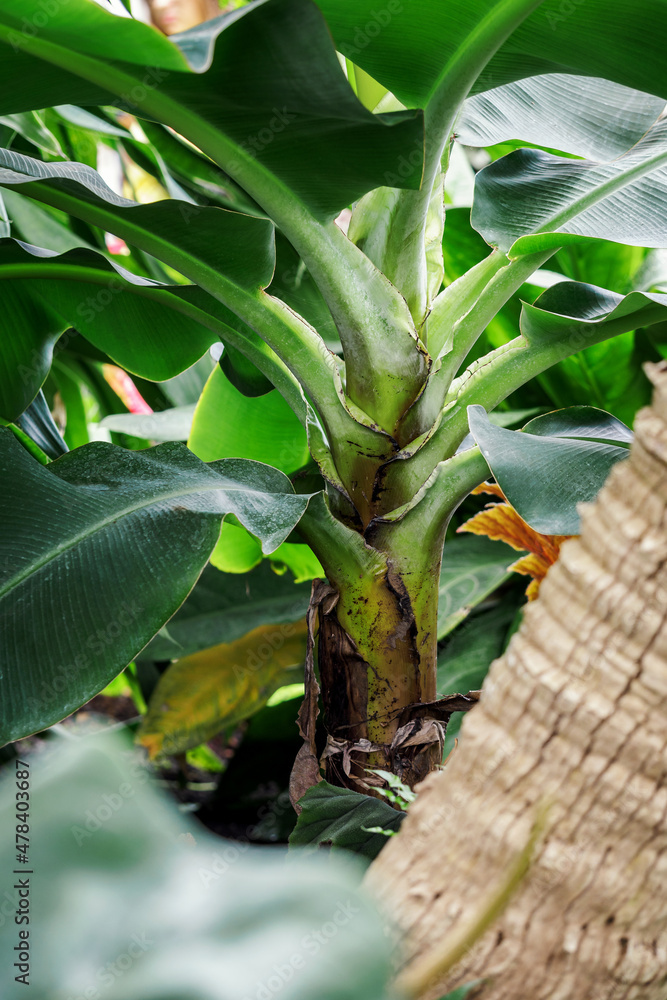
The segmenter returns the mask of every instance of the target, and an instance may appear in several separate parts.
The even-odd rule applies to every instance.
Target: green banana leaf
[[[0,240],[0,282],[4,277],[0,349],[0,414],[9,420],[17,417],[34,398],[49,370],[54,345],[64,331],[74,325],[88,340],[124,368],[151,381],[168,380],[192,365],[220,338],[240,347],[266,373],[305,420],[305,406],[299,389],[286,368],[260,338],[224,306],[201,289],[190,285],[165,285],[136,275],[97,252],[83,248],[58,254],[11,240]],[[228,238],[236,241],[236,250],[242,262],[242,233],[247,221],[264,228],[268,265],[271,269],[270,226],[258,220],[213,208],[217,218],[210,220],[219,238],[229,221]],[[243,283],[260,281],[256,244],[248,247]],[[163,216],[167,229],[174,216],[168,211]],[[242,296],[254,298],[252,291],[241,291]],[[176,202],[162,202],[175,208]]]
[[[481,92],[525,77],[557,72],[609,78],[627,86],[667,98],[667,80],[664,73],[664,51],[667,46],[667,24],[663,0],[614,0],[613,6],[604,0],[586,0],[585,4],[567,5],[561,0],[546,0],[531,6],[524,4],[528,17],[505,42],[478,79],[474,90]],[[492,4],[487,0],[409,0],[389,0],[381,6],[374,0],[318,0],[340,51],[374,77],[408,106],[425,106],[447,64],[453,64],[465,49],[468,38],[491,11],[513,6],[508,0]]]
[[[533,149],[517,150],[485,167],[477,176],[471,223],[490,244],[513,256],[542,251],[586,238],[596,238],[643,247],[667,248],[667,122],[660,120],[627,152],[610,162],[567,159]]]
[[[490,146],[512,140],[520,140],[535,145],[594,160],[611,160],[623,155],[652,128],[664,110],[664,98],[633,90],[608,80],[561,74],[552,74],[530,78],[495,88],[469,98],[464,104],[455,127],[457,141],[467,146]]]
[[[373,116],[357,99],[342,72],[323,16],[312,0],[260,0],[228,15],[209,21],[172,42],[142,23],[118,16],[87,0],[70,0],[32,36],[22,32],[23,24],[44,16],[38,0],[4,0],[0,6],[0,43],[4,43],[0,68],[0,114],[32,110],[55,104],[97,105],[120,104],[127,110],[160,120],[161,111],[140,108],[148,95],[167,112],[161,119],[177,129],[183,117],[197,118],[206,134],[217,133],[234,146],[240,179],[244,163],[254,161],[285,185],[319,218],[329,219],[360,195],[384,182],[385,174],[397,171],[404,148],[421,148],[422,116],[412,111]],[[421,173],[420,156],[397,176],[400,186],[418,187]]]
[[[0,741],[4,744],[54,724],[96,694],[123,669],[181,605],[196,582],[218,538],[223,517],[231,513],[261,540],[265,553],[275,550],[297,524],[310,498],[296,495],[284,474],[259,463],[231,459],[206,466],[179,444],[167,444],[142,452],[130,452],[99,442],[82,447],[43,467],[6,430],[0,429],[0,468],[3,475],[0,603],[3,696],[0,711]]]
[[[592,407],[575,407],[538,417],[528,423],[522,431],[511,431],[492,425],[482,406],[469,406],[468,411],[470,429],[495,478],[509,502],[529,525],[542,534],[569,535],[579,534],[580,524],[577,504],[594,500],[615,463],[628,457],[631,432],[617,419]]]

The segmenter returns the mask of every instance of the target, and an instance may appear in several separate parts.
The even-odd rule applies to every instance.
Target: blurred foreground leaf
[[[293,857],[287,865],[282,854],[218,838],[185,819],[153,784],[148,773],[122,739],[105,735],[72,741],[47,758],[31,762],[31,811],[30,874],[15,876],[13,838],[3,837],[0,849],[2,899],[7,901],[0,918],[0,954],[5,971],[2,1000],[15,1000],[28,994],[36,1000],[103,995],[106,1000],[256,1000],[279,993],[283,1000],[368,1000],[382,997],[389,972],[389,943],[378,916],[356,887],[360,873],[351,861]],[[16,783],[13,764],[0,789],[0,829],[14,828]],[[16,968],[20,930],[29,930],[30,990],[14,978],[22,973]],[[20,899],[17,879],[30,880],[30,925],[16,926],[12,914]]]

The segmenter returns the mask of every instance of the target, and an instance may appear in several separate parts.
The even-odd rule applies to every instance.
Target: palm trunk
[[[401,830],[371,868],[370,883],[404,931],[406,969],[415,971],[483,913],[507,870],[526,843],[537,814],[546,809],[545,827],[530,870],[502,914],[445,977],[420,991],[433,999],[470,980],[486,979],[478,995],[486,1000],[661,1000],[667,996],[667,514],[667,367],[661,364],[650,371],[656,386],[655,402],[636,419],[636,440],[629,460],[616,466],[595,504],[584,509],[582,537],[567,544],[505,656],[492,665],[479,704],[464,721],[461,745],[444,772],[429,777]]]

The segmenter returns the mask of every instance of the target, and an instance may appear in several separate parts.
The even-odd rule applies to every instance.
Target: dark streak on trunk
[[[326,778],[332,783],[360,790],[357,779],[373,784],[368,767],[380,768],[394,772],[411,786],[422,779],[441,762],[441,743],[419,742],[425,724],[420,707],[425,702],[435,702],[435,678],[429,676],[427,684],[421,671],[417,627],[409,595],[399,576],[390,570],[384,582],[387,602],[394,610],[391,627],[382,635],[382,622],[378,620],[377,646],[386,648],[388,657],[396,658],[401,667],[397,678],[386,677],[386,698],[382,712],[369,715],[368,688],[369,675],[377,674],[360,653],[355,643],[339,622],[336,607],[320,608],[320,627],[318,648],[319,670],[324,708],[324,720],[328,734],[336,740],[354,744],[369,737],[368,723],[382,723],[384,735],[370,740],[379,748],[370,753],[352,749],[350,774],[345,774],[340,753],[326,759]],[[396,742],[400,728],[404,728],[403,739],[411,739],[411,745],[403,746]]]
[[[357,650],[355,644],[339,623],[335,606],[327,612],[321,607],[318,649],[319,670],[327,732],[334,738],[354,742],[367,737],[366,719],[368,690],[367,679],[368,666]],[[336,758],[328,758],[326,769],[326,779],[334,784],[356,786],[347,780]],[[354,774],[364,778],[364,771],[354,766]]]

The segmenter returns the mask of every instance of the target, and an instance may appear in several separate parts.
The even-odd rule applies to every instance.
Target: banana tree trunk
[[[488,466],[476,449],[450,460],[444,486],[396,519],[376,513],[368,519],[364,533],[336,518],[322,497],[311,502],[298,527],[325,567],[329,585],[315,584],[311,606],[311,644],[304,706],[299,715],[304,744],[292,774],[291,792],[294,803],[319,778],[319,762],[324,760],[328,781],[372,794],[373,786],[385,783],[371,772],[378,769],[391,771],[412,787],[441,763],[445,721],[456,707],[436,700],[438,587],[444,536],[449,517],[469,491],[488,475]],[[316,746],[317,692],[313,669],[315,618],[319,617],[318,659],[327,746]]]
[[[421,995],[435,998],[468,981],[486,980],[474,997],[501,1000],[665,1000],[667,988],[667,364],[650,368],[656,390],[652,408],[638,415],[631,458],[616,466],[595,504],[584,508],[581,538],[567,543],[504,657],[492,664],[479,704],[464,720],[461,744],[445,771],[429,776],[403,826],[370,869],[369,881],[403,929],[406,943],[404,978]],[[544,825],[527,876],[520,882],[504,911],[439,981],[422,973],[447,965],[436,960],[468,927],[481,926],[499,886],[529,839],[531,828],[540,814]]]
[[[488,475],[488,466],[477,448],[450,459],[440,486],[395,516],[388,501],[389,514],[380,507],[385,498],[382,488],[365,491],[373,495],[377,508],[366,510],[361,532],[358,513],[366,496],[362,488],[355,495],[357,521],[351,526],[334,515],[337,497],[312,499],[298,529],[319,557],[330,583],[315,582],[310,617],[310,640],[305,701],[300,713],[300,728],[305,741],[292,773],[291,792],[293,804],[320,778],[319,764],[324,762],[329,782],[373,794],[373,787],[386,783],[372,772],[379,769],[392,772],[413,788],[441,763],[446,722],[453,711],[467,710],[472,702],[466,697],[436,701],[438,588],[445,532],[452,513],[468,493]],[[318,694],[313,665],[315,622],[319,620],[318,661],[327,745],[322,749],[315,741]],[[367,478],[372,484],[378,481],[378,462]]]
[[[325,754],[327,779],[334,784],[364,789],[378,782],[369,771],[374,768],[394,772],[411,786],[426,777],[441,761],[444,731],[424,724],[420,716],[423,705],[436,699],[436,651],[437,585],[429,588],[431,600],[418,610],[401,576],[390,573],[348,580],[341,587],[336,601],[320,608],[318,655],[321,688],[328,740]],[[434,556],[434,575],[441,561]]]

